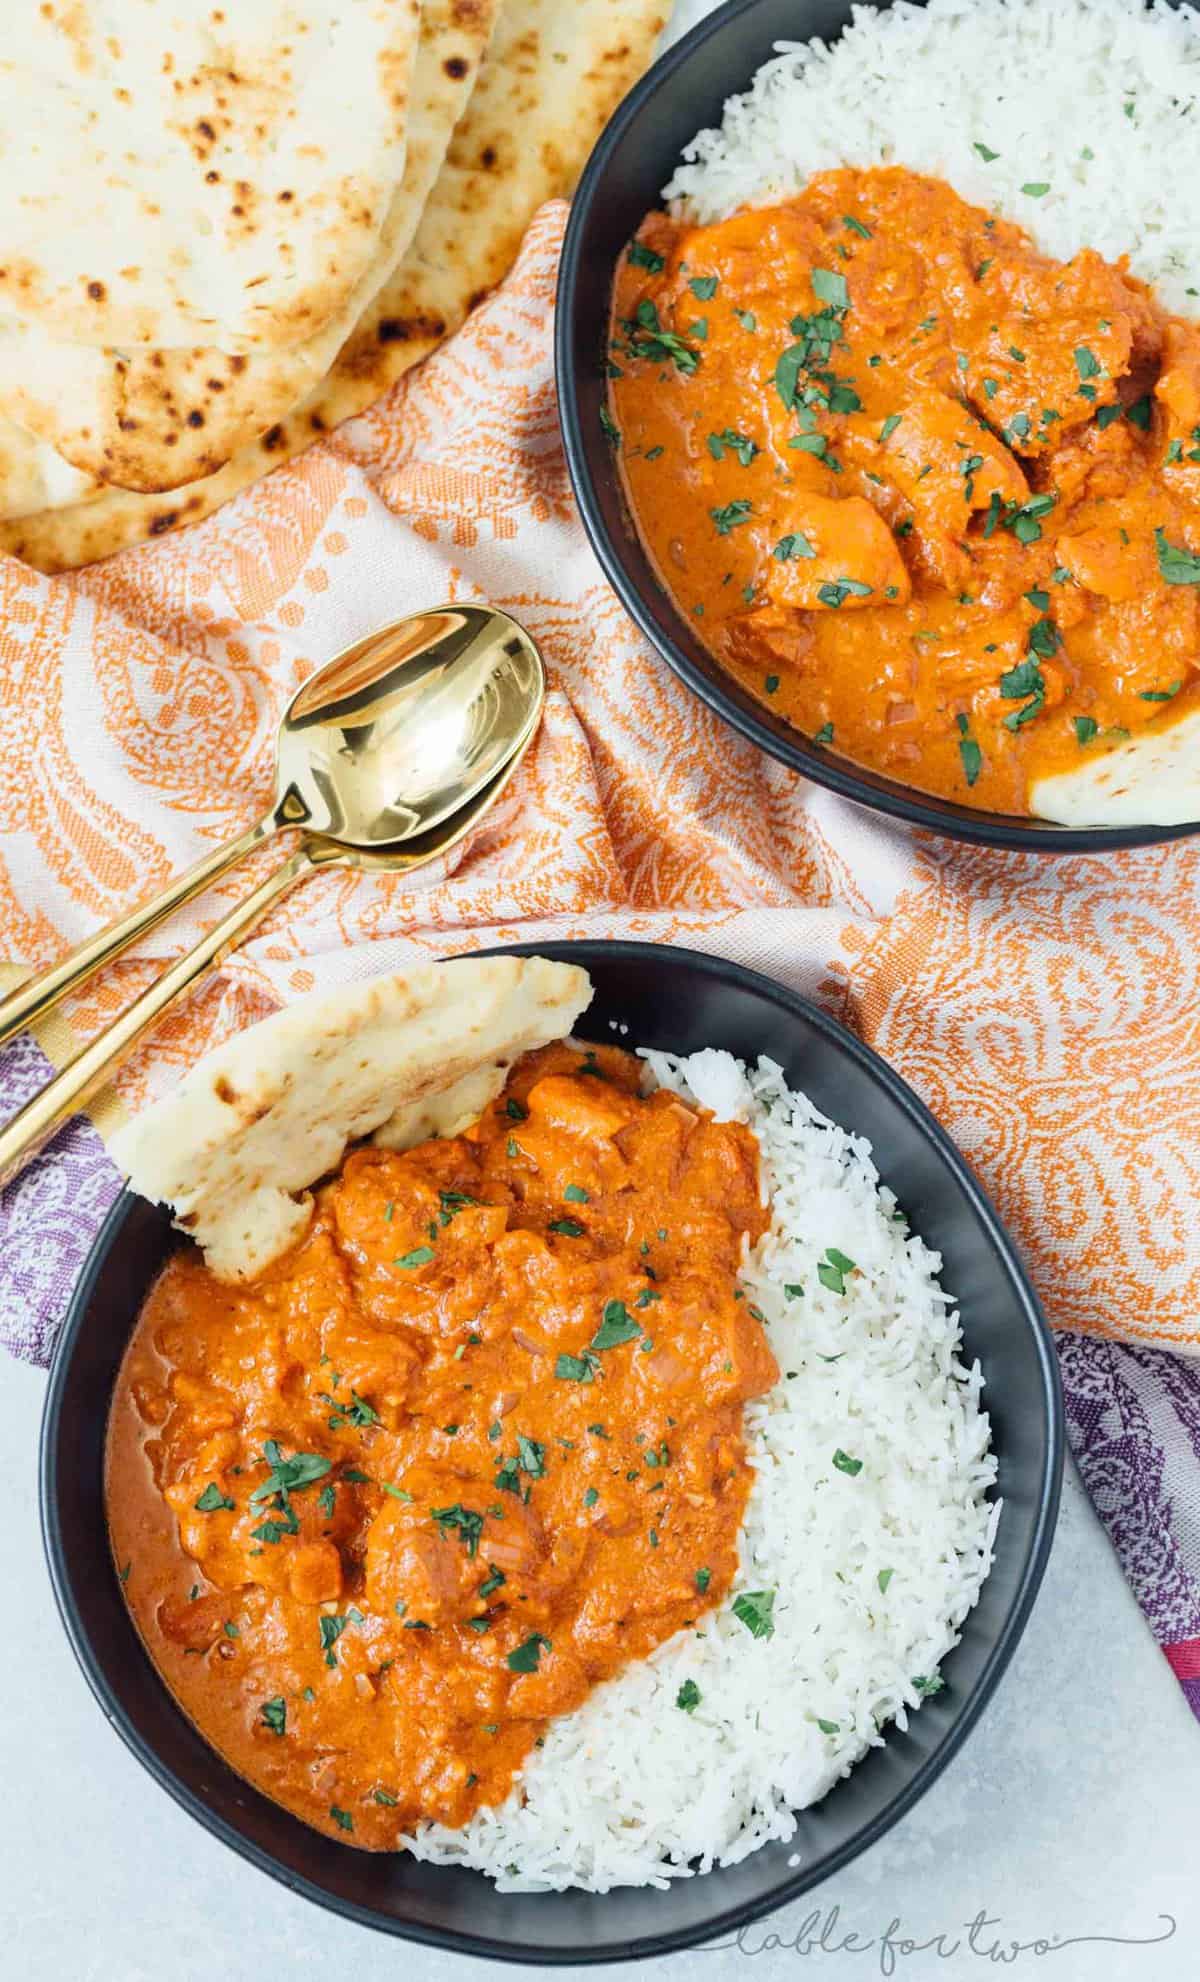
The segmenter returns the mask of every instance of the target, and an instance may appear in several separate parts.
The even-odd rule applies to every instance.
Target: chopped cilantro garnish
[[[1021,699],[1034,694],[1044,694],[1044,678],[1034,659],[1028,658],[1000,676],[999,693],[1006,699]]]
[[[210,1483],[204,1490],[194,1504],[195,1509],[206,1513],[221,1510],[234,1510],[235,1504],[233,1499],[225,1495],[217,1483]]]
[[[251,1509],[257,1509],[265,1500],[274,1503],[278,1517],[265,1520],[251,1532],[254,1540],[276,1545],[284,1535],[298,1532],[299,1524],[290,1502],[290,1494],[314,1483],[331,1471],[331,1462],[318,1454],[298,1453],[285,1460],[277,1440],[268,1440],[264,1446],[264,1457],[270,1468],[269,1477],[250,1493]]]
[[[260,1711],[262,1721],[276,1736],[283,1736],[286,1729],[286,1702],[284,1696],[280,1695],[267,1700],[262,1703]]]
[[[722,507],[710,509],[710,513],[718,534],[724,536],[749,519],[753,507],[750,501],[745,499],[738,499]]]
[[[1164,531],[1161,527],[1155,530],[1155,540],[1159,572],[1166,583],[1180,585],[1200,585],[1200,559],[1186,548],[1169,544]]]
[[[702,1697],[699,1689],[695,1681],[689,1678],[683,1682],[678,1691],[675,1703],[678,1708],[687,1713],[691,1714],[700,1703]]]
[[[818,588],[817,597],[819,601],[832,609],[838,609],[849,596],[869,596],[873,588],[861,581],[852,579],[844,575],[836,581],[827,582]]]
[[[742,466],[749,466],[759,451],[756,443],[749,437],[726,427],[721,433],[710,432],[707,437],[708,450],[714,460],[721,461],[727,451],[734,453]]]
[[[745,1592],[734,1599],[731,1610],[757,1640],[771,1638],[774,1630],[773,1612],[776,1595],[774,1590],[767,1591]]]
[[[525,1639],[521,1645],[508,1654],[505,1662],[509,1669],[518,1673],[532,1673],[538,1670],[542,1649],[552,1649],[550,1640],[540,1633],[535,1632]]]
[[[349,1615],[323,1615],[319,1620],[319,1629],[320,1643],[327,1666],[334,1667],[337,1663],[337,1656],[334,1647],[350,1621]]]
[[[798,559],[815,559],[816,551],[808,539],[801,531],[785,534],[775,545],[773,555],[776,560],[782,562]]]
[[[624,348],[624,355],[657,363],[673,363],[684,376],[694,374],[700,362],[700,355],[679,335],[662,327],[655,304],[645,298],[637,306],[634,319],[621,321],[627,340]]]
[[[456,1530],[469,1558],[475,1558],[483,1527],[483,1516],[476,1511],[465,1507],[460,1502],[449,1506],[430,1509],[431,1517],[444,1537]]]
[[[796,403],[800,374],[806,361],[808,348],[807,344],[795,344],[784,349],[776,364],[774,378],[776,389],[786,410],[792,410]]]
[[[852,1457],[839,1447],[833,1454],[833,1464],[835,1468],[851,1477],[855,1477],[863,1470],[863,1461]]]
[[[519,1433],[517,1441],[520,1469],[531,1478],[542,1478],[545,1473],[545,1446]]]
[[[603,1351],[631,1341],[642,1333],[641,1327],[629,1313],[624,1303],[618,1300],[609,1300],[604,1308],[600,1327],[592,1339],[591,1347],[595,1350]]]
[[[822,1285],[840,1295],[845,1293],[845,1275],[856,1271],[856,1263],[836,1247],[827,1247],[825,1258],[818,1263],[818,1277]]]
[[[435,1252],[431,1246],[423,1244],[396,1258],[393,1263],[395,1267],[406,1269],[412,1269],[427,1263],[435,1258]]]
[[[332,1408],[328,1422],[331,1429],[337,1429],[347,1422],[362,1428],[378,1422],[378,1415],[374,1408],[361,1397],[357,1391],[351,1388],[349,1403],[342,1403],[329,1392],[317,1392],[318,1396]]]
[[[598,1358],[591,1349],[587,1349],[579,1357],[565,1352],[558,1355],[555,1366],[555,1377],[561,1380],[592,1384],[600,1366]]]
[[[978,744],[974,739],[964,736],[959,739],[959,751],[965,777],[969,786],[974,786],[981,772],[983,762],[982,753]]]
[[[629,247],[627,258],[632,265],[644,268],[651,273],[660,273],[665,267],[665,258],[637,239]]]
[[[811,282],[813,290],[819,301],[836,310],[846,310],[849,306],[849,292],[845,277],[838,272],[816,267],[811,270]]]

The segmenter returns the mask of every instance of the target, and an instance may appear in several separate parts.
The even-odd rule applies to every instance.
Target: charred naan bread
[[[360,413],[461,324],[472,307],[507,274],[526,226],[543,201],[569,191],[612,110],[646,66],[666,18],[663,0],[506,0],[477,83],[408,252],[344,343],[328,375],[303,402],[215,473],[163,496],[106,488],[81,501],[0,523],[0,548],[48,572],[78,567],[139,541],[203,518],[275,465],[294,456],[338,423]]]
[[[457,123],[470,97],[498,10],[499,0],[424,0],[407,126],[404,172],[385,215],[374,254],[340,307],[312,336],[277,350],[226,351],[209,346],[120,350],[50,339],[43,326],[0,319],[0,407],[91,479],[140,491],[166,491],[214,472],[305,398],[324,378],[355,324],[393,272],[412,240]]]
[[[403,167],[410,80],[419,20],[419,0],[238,0],[221,8],[209,0],[122,0],[83,6],[66,0],[9,0],[0,69],[0,310],[41,328],[44,335],[97,345],[216,344],[228,351],[285,346],[303,340],[341,309],[372,257]]]
[[[204,1056],[171,1093],[111,1139],[110,1153],[138,1193],[173,1208],[175,1222],[199,1243],[213,1272],[228,1281],[251,1278],[303,1236],[313,1211],[309,1187],[337,1167],[348,1144],[371,1134],[395,1149],[462,1132],[500,1091],[510,1066],[521,1054],[567,1035],[592,998],[592,986],[585,970],[539,958],[462,958],[308,997],[234,1036]]]
[[[1089,745],[1078,768],[1039,781],[1031,787],[1030,800],[1035,816],[1069,827],[1177,826],[1200,821],[1200,715],[1190,714],[1168,724],[1144,730],[1135,737],[1105,742],[1101,737]]]

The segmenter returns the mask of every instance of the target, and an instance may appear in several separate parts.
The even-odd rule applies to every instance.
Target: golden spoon
[[[281,720],[277,738],[274,804],[261,820],[184,872],[160,894],[99,931],[54,965],[0,1000],[0,1043],[39,1019],[267,839],[288,827],[328,836],[362,848],[393,844],[432,828],[493,776],[526,724],[540,712],[543,677],[539,655],[522,627],[499,610],[471,605],[442,607],[391,623],[340,653],[299,689]]]
[[[299,827],[302,841],[287,861],[164,973],[0,1130],[0,1187],[12,1178],[65,1120],[96,1094],[139,1039],[211,965],[222,960],[290,887],[311,872],[333,867],[408,872],[445,852],[479,821],[507,784],[536,731],[544,698],[544,672],[537,647],[517,622],[495,608],[445,606],[396,623],[349,648],[300,688],[283,718],[279,732],[275,804],[259,824],[184,874],[163,894],[91,939],[59,964],[0,1004],[0,1041],[40,1016],[257,845],[277,831]]]

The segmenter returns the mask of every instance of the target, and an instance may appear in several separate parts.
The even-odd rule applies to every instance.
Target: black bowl
[[[76,1291],[51,1372],[41,1447],[41,1502],[45,1542],[55,1593],[75,1653],[106,1716],[157,1781],[217,1837],[292,1889],[360,1923],[443,1948],[530,1963],[607,1961],[649,1957],[725,1933],[794,1898],[841,1867],[893,1825],[939,1774],[975,1722],[1013,1653],[1039,1586],[1053,1533],[1061,1480],[1064,1423],[1056,1359],[1039,1307],[997,1217],[962,1159],[923,1105],[882,1061],[811,1004],[764,978],[712,957],[642,944],[580,942],[519,947],[587,965],[597,991],[580,1031],[586,1039],[612,1040],[611,1021],[627,1023],[630,1043],[686,1052],[708,1044],[751,1058],[768,1053],[828,1114],[872,1139],[877,1163],[917,1229],[945,1257],[944,1283],[962,1302],[966,1355],[982,1364],[1004,1504],[993,1570],[945,1668],[946,1688],[807,1814],[792,1841],[768,1845],[737,1866],[656,1889],[504,1897],[480,1874],[356,1851],[320,1835],[257,1792],[222,1761],[178,1709],[148,1660],[124,1604],[107,1541],[102,1474],[107,1405],[131,1328],[148,1288],[177,1242],[164,1213],[126,1192],[109,1216]]]
[[[1200,825],[1072,829],[976,809],[926,795],[814,744],[748,693],[703,645],[691,620],[677,609],[636,536],[623,496],[613,450],[601,426],[611,285],[620,252],[648,211],[656,207],[686,143],[701,129],[719,123],[725,99],[745,88],[780,40],[836,39],[851,22],[851,0],[729,0],[664,55],[624,101],[597,144],[575,195],[568,223],[558,285],[555,353],[561,426],[572,485],[591,545],[627,612],[679,676],[706,704],[764,751],[806,777],[868,807],[956,838],[998,847],[1051,851],[1101,851],[1166,841],[1200,832]]]

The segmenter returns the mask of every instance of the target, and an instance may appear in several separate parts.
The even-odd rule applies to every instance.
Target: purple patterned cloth
[[[1144,1615],[1181,1684],[1193,1712],[1200,1718],[1200,1364],[1160,1351],[1062,1332],[1056,1338],[1065,1395],[1068,1436],[1086,1486]]]
[[[45,1366],[49,1363],[57,1331],[89,1249],[122,1183],[99,1135],[86,1117],[77,1117],[65,1125],[42,1152],[0,1196],[0,1340],[16,1357]],[[5,1121],[54,1075],[53,1066],[28,1035],[21,1036],[0,1052],[0,1120]]]
[[[1056,1336],[1065,1391],[1068,1435],[1083,1478],[1148,1623],[1200,1719],[1200,1367],[1170,1354],[1064,1332]],[[15,1356],[44,1366],[49,1363],[56,1333],[89,1249],[120,1186],[119,1176],[92,1124],[81,1116],[67,1125],[22,1176],[0,1194],[0,1339]],[[7,1119],[54,1071],[26,1036],[0,1052],[0,1119]]]

